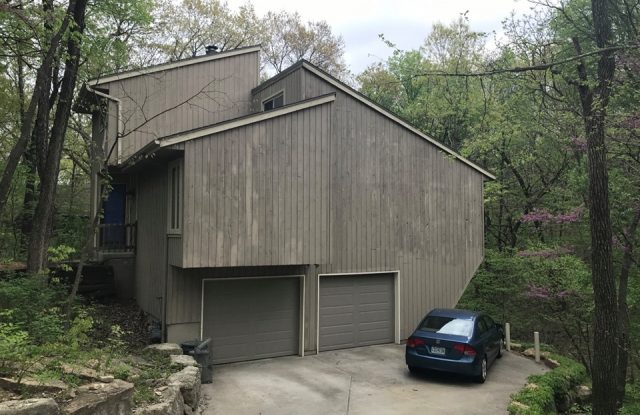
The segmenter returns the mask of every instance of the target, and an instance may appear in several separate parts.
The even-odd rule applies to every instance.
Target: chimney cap
[[[208,55],[213,54],[218,52],[218,46],[214,45],[207,45],[206,47],[205,45],[206,54]]]

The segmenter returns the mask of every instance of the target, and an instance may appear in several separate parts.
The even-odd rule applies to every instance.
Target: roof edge
[[[255,95],[270,86],[282,79],[286,77],[293,72],[303,66],[304,60],[300,60],[281,72],[266,80],[251,90],[251,94]]]
[[[160,64],[106,75],[102,77],[90,79],[86,84],[93,86],[105,84],[148,74],[167,70],[191,65],[235,56],[250,53],[258,52],[262,49],[260,45],[255,45],[242,48],[233,49],[208,55],[204,55],[180,60],[167,62]]]
[[[302,67],[361,102],[417,135],[434,145],[446,153],[454,157],[480,173],[488,179],[495,180],[496,176],[486,170],[478,165],[467,159],[449,147],[430,137],[397,115],[377,104],[367,97],[321,69],[312,64],[306,60],[300,60]]]
[[[179,133],[157,139],[156,142],[160,147],[166,147],[210,135],[233,129],[274,118],[335,101],[336,96],[334,92],[294,103],[273,110],[260,112],[251,114],[225,121],[206,127]]]

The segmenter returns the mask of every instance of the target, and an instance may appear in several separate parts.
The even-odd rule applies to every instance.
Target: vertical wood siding
[[[280,91],[284,91],[284,106],[304,99],[302,88],[302,81],[303,69],[301,68],[296,70],[285,77],[272,84],[253,95],[251,111],[256,112],[262,111],[262,101],[276,94]]]
[[[326,104],[207,137],[186,142],[184,155],[185,175],[183,250],[183,267],[199,267],[261,265],[284,265],[327,262],[329,254],[327,223],[329,205],[328,184],[330,121],[331,104]]]
[[[333,103],[185,143],[185,216],[183,236],[183,266],[188,267],[245,267],[269,265],[306,264],[305,350],[315,350],[317,274],[376,271],[400,271],[401,338],[406,338],[427,310],[440,306],[454,306],[483,258],[483,176],[470,167],[446,155],[430,143],[344,93],[338,92]],[[211,268],[190,270],[174,268],[171,273],[169,321],[177,324],[199,322],[200,280],[218,271]],[[307,98],[334,91],[333,87],[305,70],[301,97]]]
[[[163,136],[212,124],[249,113],[251,104],[251,91],[258,83],[258,52],[253,52],[186,66],[112,82],[104,86],[109,88],[109,94],[121,100],[121,112],[124,136],[120,144],[122,152],[119,159],[123,160],[153,140]],[[115,117],[110,116],[110,137],[115,137],[113,133]],[[110,112],[115,113],[115,104],[110,106]]]
[[[137,231],[136,266],[136,281],[135,288],[137,300],[142,309],[151,314],[156,318],[160,319],[162,314],[162,299],[164,286],[166,261],[167,201],[167,172],[165,168],[150,168],[138,173],[136,191],[138,207]]]

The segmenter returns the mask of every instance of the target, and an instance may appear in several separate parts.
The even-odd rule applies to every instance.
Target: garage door
[[[211,337],[211,357],[214,363],[225,363],[298,354],[299,350],[299,316],[300,312],[299,301],[299,278],[274,278],[219,280],[205,281],[204,287],[203,328],[203,337]]]
[[[319,316],[319,341],[320,351],[394,342],[394,281],[393,274],[374,274],[372,275],[342,276],[326,276],[320,277]]]

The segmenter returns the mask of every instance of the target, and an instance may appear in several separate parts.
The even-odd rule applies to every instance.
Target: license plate
[[[443,347],[436,347],[432,346],[431,349],[431,354],[441,355],[445,355],[445,348]]]

